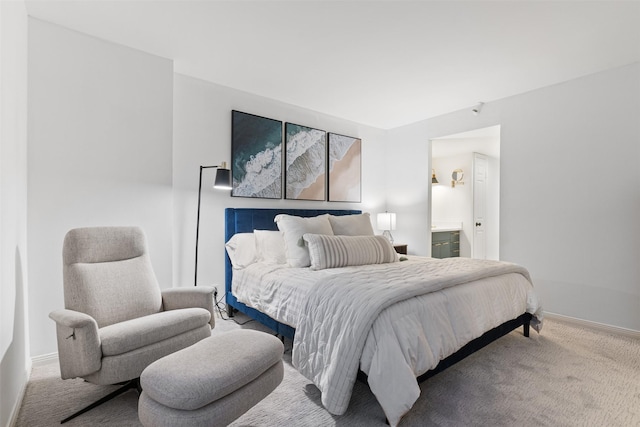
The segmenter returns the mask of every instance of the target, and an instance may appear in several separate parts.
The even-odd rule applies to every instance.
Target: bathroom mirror
[[[452,187],[454,187],[458,184],[464,184],[463,180],[464,176],[462,169],[455,169],[452,173]]]

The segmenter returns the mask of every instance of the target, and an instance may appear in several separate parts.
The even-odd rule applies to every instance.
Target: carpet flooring
[[[541,334],[532,331],[530,339],[523,337],[521,328],[505,336],[450,368],[422,383],[420,397],[412,409],[401,421],[400,427],[420,426],[640,426],[640,340],[579,327],[559,321],[547,320]],[[383,413],[367,385],[361,382],[356,383],[348,411],[343,416],[332,416],[321,406],[319,390],[291,366],[290,342],[286,342],[284,381],[274,392],[233,423],[233,427],[317,426],[382,427],[386,425]],[[57,426],[61,419],[110,392],[116,387],[97,386],[78,380],[60,380],[57,362],[34,367],[17,420],[17,427]],[[137,392],[131,391],[69,422],[66,426],[140,426],[137,416]],[[241,327],[231,321],[218,320],[213,335]],[[243,328],[261,329],[257,322],[248,322]]]

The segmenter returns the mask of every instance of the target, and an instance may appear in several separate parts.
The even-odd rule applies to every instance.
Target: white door
[[[488,160],[486,155],[478,153],[473,153],[473,233],[472,258],[479,259],[486,259],[486,230],[485,225],[486,219],[487,187],[487,178]]]

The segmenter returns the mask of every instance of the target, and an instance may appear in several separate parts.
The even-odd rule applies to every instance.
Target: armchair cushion
[[[155,276],[147,249],[146,238],[142,230],[137,227],[89,227],[72,229],[66,234],[63,245],[63,264],[65,308],[89,314],[102,327],[161,311],[161,298],[160,289]]]
[[[135,350],[147,346],[201,327],[210,321],[211,314],[208,310],[201,308],[187,308],[167,311],[129,320],[101,328],[99,332],[102,345],[102,355],[107,356],[112,356]]]
[[[214,306],[213,296],[214,290],[213,286],[199,286],[195,287],[185,287],[173,288],[162,290],[162,296],[163,308],[165,311],[185,308],[198,307],[208,310],[211,314],[210,323],[212,329],[215,325]]]
[[[71,309],[84,312],[92,316],[98,323],[102,327],[139,317],[159,312],[162,304],[161,294],[147,254],[141,256],[116,262],[88,263],[76,263],[64,266],[65,280],[65,307]]]
[[[65,237],[63,248],[63,264],[68,265],[76,263],[87,263],[87,264],[119,261],[138,257],[147,253],[146,240],[144,234],[140,228],[136,227],[89,227],[87,228],[76,228],[69,231]]]

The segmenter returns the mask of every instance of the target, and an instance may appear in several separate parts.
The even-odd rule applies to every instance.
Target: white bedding
[[[412,257],[407,262],[313,271],[307,268],[291,268],[281,265],[256,264],[234,273],[233,290],[238,300],[263,312],[276,320],[297,328],[293,356],[294,365],[323,391],[322,402],[331,413],[340,414],[346,410],[358,367],[367,374],[369,383],[391,425],[396,425],[417,399],[419,392],[416,377],[433,368],[443,359],[486,331],[527,311],[540,316],[540,309],[525,270],[507,263],[498,264],[501,274],[483,278],[470,270],[460,279],[452,271],[477,261],[451,261]],[[358,306],[369,305],[374,301],[382,301],[377,314],[356,328],[365,332],[346,332],[345,326],[359,325],[357,318],[367,317],[358,311]],[[374,273],[395,277],[393,285],[382,283],[386,295],[370,286],[376,281]],[[367,303],[361,302],[339,308],[341,302],[356,301],[355,295],[365,296]],[[351,349],[339,347],[346,336],[357,345]],[[406,298],[407,289],[399,291],[399,281],[416,297]],[[415,269],[408,278],[400,270]],[[339,275],[349,275],[348,287]],[[323,296],[316,291],[320,287],[329,292]],[[430,279],[437,276],[444,278],[444,282]],[[469,283],[453,286],[460,281]],[[425,286],[428,293],[418,289]],[[480,262],[486,266],[494,262]],[[456,263],[452,270],[450,263]]]
[[[263,313],[280,322],[295,328],[306,294],[316,281],[327,276],[326,272],[332,271],[326,270],[313,272],[308,268],[297,268],[289,267],[285,264],[274,264],[256,263],[246,268],[239,270],[234,270],[232,288],[237,300]]]

